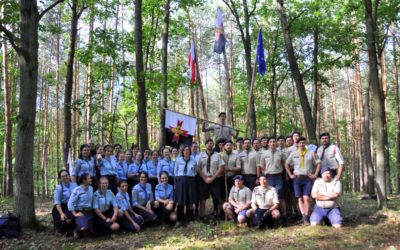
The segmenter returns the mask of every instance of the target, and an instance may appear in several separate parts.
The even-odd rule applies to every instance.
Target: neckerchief
[[[305,165],[305,154],[309,151],[306,149],[303,151],[302,152],[300,148],[297,150],[299,155],[300,155],[301,161],[301,169],[304,169]]]
[[[146,184],[143,185],[145,185],[143,188],[143,186],[140,182],[139,187],[144,191],[145,195],[145,199],[147,200],[148,199],[146,187]]]
[[[323,160],[325,152],[325,151],[330,145],[330,143],[329,143],[324,147],[323,145],[323,150],[321,155],[321,159],[319,160]]]
[[[190,160],[190,158],[187,160],[186,160],[183,158],[185,162],[184,170],[184,174],[186,177],[187,171],[187,167]]]
[[[207,173],[210,173],[211,165],[211,157],[213,153],[212,151],[210,155],[208,152],[209,151],[206,151],[207,157],[208,155],[207,162]]]

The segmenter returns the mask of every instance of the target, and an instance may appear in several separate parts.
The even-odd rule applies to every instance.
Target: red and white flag
[[[191,44],[191,46],[188,58],[189,73],[191,82],[194,83],[196,80],[196,64],[195,51],[194,42],[192,39]]]

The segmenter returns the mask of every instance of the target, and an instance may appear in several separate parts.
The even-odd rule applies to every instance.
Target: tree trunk
[[[161,84],[160,107],[160,136],[159,147],[160,147],[166,144],[166,133],[164,128],[165,126],[165,110],[168,106],[168,96],[167,92],[168,88],[168,50],[169,28],[170,4],[170,0],[165,0],[164,11],[163,25],[162,38],[162,60],[161,67],[162,79]]]
[[[61,38],[60,37],[60,33],[57,33],[56,38],[56,101],[56,134],[56,164],[57,174],[59,171],[60,167],[60,163],[59,159],[60,155],[59,148],[60,150],[60,100],[59,102],[60,96],[61,75],[60,64],[60,42]],[[57,14],[57,25],[60,30],[61,28],[61,10],[59,10]]]
[[[87,84],[86,88],[85,105],[85,118],[84,116],[85,122],[84,121],[85,127],[85,141],[87,142],[91,141],[91,137],[92,117],[91,111],[92,105],[92,92],[93,78],[92,76],[93,72],[93,68],[92,49],[90,53],[90,58],[87,67]],[[89,28],[89,39],[88,43],[90,47],[91,46],[93,42],[94,36],[93,38],[94,20],[94,10],[92,9],[90,13]]]
[[[313,104],[312,115],[314,123],[316,127],[316,131],[317,137],[319,134],[319,105],[320,107],[319,98],[319,86],[318,65],[318,61],[319,41],[319,32],[318,23],[317,26],[314,31],[313,36],[314,47],[313,50]]]
[[[229,69],[227,55],[225,49],[223,52],[223,60],[225,75],[225,88],[226,106],[227,124],[230,125],[232,125],[233,117],[233,101],[231,95],[231,86],[230,81],[231,83],[231,78]]]
[[[138,97],[137,101],[138,119],[138,124],[140,140],[139,146],[143,150],[148,148],[148,142],[147,119],[147,114],[146,107],[147,109],[146,99],[145,78],[145,74],[143,60],[143,50],[142,27],[142,0],[135,0],[135,47],[136,51],[135,55],[136,61],[136,78],[138,86]]]
[[[335,86],[334,81],[333,70],[331,70],[330,73],[331,82],[330,89],[332,104],[332,125],[335,132],[336,141],[336,145],[340,148],[340,139],[338,127],[336,121],[337,121],[336,102]]]
[[[369,79],[371,88],[372,110],[373,129],[375,133],[376,159],[376,178],[377,204],[379,209],[386,208],[387,206],[387,197],[385,169],[385,151],[388,147],[387,143],[386,118],[384,103],[384,96],[379,79],[378,62],[376,42],[376,22],[377,16],[373,16],[373,8],[371,0],[364,0],[365,6],[365,18],[367,35],[369,70]],[[376,2],[374,8],[377,9],[379,2]]]
[[[48,145],[48,112],[49,90],[49,84],[45,81],[43,92],[44,90],[44,97],[43,118],[43,136],[42,145],[43,143],[42,150],[41,163],[42,175],[42,179],[43,183],[42,188],[42,199],[48,197],[48,188],[47,167],[47,161],[48,151],[47,153]],[[51,59],[50,62],[49,67],[51,64]]]
[[[11,108],[10,85],[8,73],[8,59],[7,41],[5,35],[2,38],[2,75],[4,94],[4,109],[5,133],[3,163],[3,167],[5,170],[6,175],[4,177],[3,196],[8,197],[12,195],[13,191],[13,184],[12,177],[13,179],[12,158],[12,131],[11,112]],[[3,13],[3,9],[0,11]]]
[[[396,26],[395,22],[392,23],[393,49],[393,54],[394,76],[394,86],[395,90],[396,110],[396,125],[397,123],[396,130],[397,138],[396,149],[397,147],[396,154],[397,158],[396,156],[397,162],[396,160],[397,170],[397,193],[400,194],[400,106],[399,85],[398,65],[397,56],[397,49],[396,42],[397,44],[396,30]]]
[[[317,144],[316,133],[316,125],[312,116],[311,110],[306,91],[304,85],[302,76],[300,72],[291,39],[289,31],[289,26],[284,9],[284,5],[283,0],[277,0],[277,8],[279,13],[279,17],[281,24],[283,32],[286,49],[292,76],[296,84],[297,91],[299,96],[300,102],[303,112],[306,127],[310,143]]]
[[[64,132],[63,155],[63,161],[64,165],[67,165],[68,159],[68,154],[71,147],[72,117],[71,119],[72,111],[72,96],[74,72],[74,61],[75,57],[76,41],[78,30],[78,20],[82,12],[78,10],[78,0],[72,0],[71,11],[72,9],[72,17],[70,27],[70,45],[68,55],[67,69],[66,78],[65,88],[64,105]]]

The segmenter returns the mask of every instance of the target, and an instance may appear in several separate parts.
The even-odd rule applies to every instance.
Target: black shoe
[[[285,216],[284,215],[281,219],[282,226],[284,227],[288,227],[288,218]]]
[[[255,227],[255,229],[260,230],[264,229],[267,227],[262,223],[258,223]]]

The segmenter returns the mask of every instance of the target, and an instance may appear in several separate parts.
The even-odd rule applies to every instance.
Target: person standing
[[[109,181],[109,187],[115,195],[118,191],[117,186],[117,168],[116,164],[114,160],[112,160],[111,156],[113,156],[113,147],[109,145],[106,145],[104,149],[104,153],[105,153],[104,157],[100,155],[97,156],[97,165],[99,166],[100,172],[101,177],[106,177]]]
[[[245,137],[243,144],[243,150],[239,155],[241,170],[241,172],[244,178],[244,184],[249,188],[252,190],[257,184],[257,152],[253,153],[250,149],[250,139],[246,138]]]
[[[226,114],[225,112],[221,112],[218,116],[219,120],[219,124],[215,124],[211,126],[207,127],[206,126],[206,122],[203,122],[202,131],[203,132],[205,132],[214,131],[215,141],[216,142],[222,139],[228,140],[232,140],[232,136],[235,137],[237,136],[237,133],[235,129],[226,126]]]
[[[224,147],[224,151],[221,155],[223,160],[225,164],[225,170],[227,190],[230,190],[234,183],[233,182],[233,178],[235,175],[240,174],[241,169],[240,166],[240,160],[237,154],[233,152],[233,142],[231,141],[226,141]],[[223,183],[223,188],[225,191],[225,183]]]
[[[309,225],[310,203],[310,198],[313,182],[317,177],[320,170],[320,162],[314,152],[307,150],[306,145],[306,137],[300,137],[298,141],[298,150],[293,152],[288,158],[285,165],[286,171],[291,179],[293,179],[293,183],[295,196],[298,200],[298,204],[300,211],[302,215],[302,220],[304,225]],[[290,168],[290,164],[294,165],[293,174]]]
[[[236,148],[233,152],[237,154],[238,156],[243,150],[243,143],[244,141],[242,137],[237,137],[235,144],[236,144]]]
[[[318,157],[321,162],[321,166],[326,167],[330,170],[335,181],[339,181],[341,178],[343,170],[344,160],[342,155],[338,146],[330,143],[330,134],[326,132],[320,135],[320,139],[321,145],[322,146],[318,147],[317,152]]]

